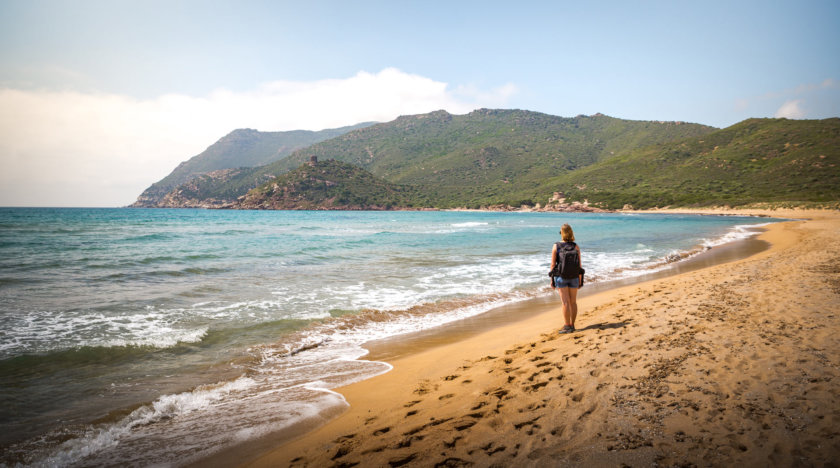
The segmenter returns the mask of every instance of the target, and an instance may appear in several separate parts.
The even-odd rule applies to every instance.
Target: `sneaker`
[[[570,333],[575,330],[574,329],[573,327],[568,325],[564,325],[564,327],[557,333],[563,334]]]

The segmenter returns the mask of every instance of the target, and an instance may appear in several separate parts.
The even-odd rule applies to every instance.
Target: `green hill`
[[[364,127],[296,151],[285,158],[263,166],[207,173],[179,186],[166,195],[162,206],[228,206],[252,189],[300,166],[314,156],[323,161],[333,159],[362,168],[405,197],[391,200],[391,206],[453,208],[549,204],[549,209],[576,209],[580,204],[612,209],[624,207],[743,205],[764,202],[803,205],[836,205],[840,199],[840,119],[811,120],[751,119],[723,129],[678,122],[630,121],[599,115],[564,118],[526,111],[481,109],[459,117],[442,111],[399,118],[391,122]],[[567,205],[560,205],[556,198],[565,198]],[[366,205],[382,205],[378,199]]]
[[[247,194],[234,204],[233,208],[250,209],[278,209],[287,210],[300,209],[373,210],[411,207],[415,203],[423,203],[424,197],[410,188],[390,183],[356,166],[334,160],[313,163],[307,163],[294,170],[251,190]]]
[[[626,203],[638,208],[673,206],[702,206],[721,205],[740,206],[765,202],[797,205],[837,203],[840,199],[840,118],[820,120],[751,119],[706,135],[639,149],[576,171],[545,180],[535,190],[540,193],[561,192],[570,200],[587,200],[607,208],[622,208]]]
[[[707,126],[674,122],[652,122],[623,120],[601,115],[566,118],[528,111],[480,109],[465,115],[452,115],[442,110],[427,114],[401,117],[392,122],[375,125],[313,145],[265,167],[268,173],[280,174],[306,161],[311,155],[323,159],[335,159],[357,165],[391,182],[419,186],[434,195],[434,206],[445,207],[509,204],[519,205],[522,200],[513,195],[524,187],[532,187],[547,178],[570,172],[603,160],[627,153],[632,150],[658,143],[707,134],[716,129]]]
[[[256,168],[236,168],[234,169],[224,169],[198,175],[187,182],[180,185],[165,195],[155,205],[159,207],[182,208],[227,208],[236,200],[240,193],[246,192],[252,187],[273,179],[273,177],[252,175]]]
[[[516,192],[534,187],[544,180],[644,146],[712,132],[714,127],[676,122],[646,122],[622,120],[600,115],[565,118],[527,111],[481,109],[465,115],[457,116],[440,111],[419,115],[401,117],[391,122],[366,127],[294,152],[288,157],[262,167],[245,170],[222,181],[207,180],[201,183],[201,196],[209,199],[233,201],[261,180],[287,172],[316,156],[321,160],[334,159],[357,165],[392,183],[415,186],[428,195],[428,203],[435,207],[481,206],[504,204],[516,205],[538,199],[534,193],[523,198]]]
[[[294,151],[325,140],[339,136],[350,131],[374,124],[372,123],[363,123],[353,126],[317,131],[308,131],[302,130],[279,132],[262,132],[251,129],[238,129],[221,138],[203,152],[180,164],[168,175],[145,190],[133,206],[157,206],[165,196],[178,186],[189,182],[197,176],[220,170],[227,169],[262,166],[287,156]]]

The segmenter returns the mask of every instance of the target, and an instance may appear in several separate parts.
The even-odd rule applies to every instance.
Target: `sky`
[[[840,116],[840,2],[835,1],[559,1],[349,1],[0,0],[0,206],[126,206],[146,188],[236,128],[253,128],[263,131],[318,130],[443,109],[460,115],[478,108],[517,108],[567,117],[600,113],[624,119],[690,121],[722,128],[754,116],[817,119]]]

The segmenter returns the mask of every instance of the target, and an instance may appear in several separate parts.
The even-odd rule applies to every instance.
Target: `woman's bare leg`
[[[556,288],[561,297],[563,314],[565,323],[565,325],[571,325],[574,323],[574,319],[571,305],[572,301],[570,292],[573,288],[565,287],[563,288]],[[576,295],[576,290],[574,290],[574,294]]]
[[[563,288],[568,291],[570,315],[570,321],[567,322],[574,327],[575,322],[578,308],[577,309],[576,297],[578,292],[578,288]]]

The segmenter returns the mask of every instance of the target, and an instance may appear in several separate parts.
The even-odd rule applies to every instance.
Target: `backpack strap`
[[[554,268],[550,271],[555,272],[553,271],[558,270],[558,274],[559,276],[560,260],[560,255],[562,247],[563,242],[556,242],[554,246],[554,259],[553,257]]]

